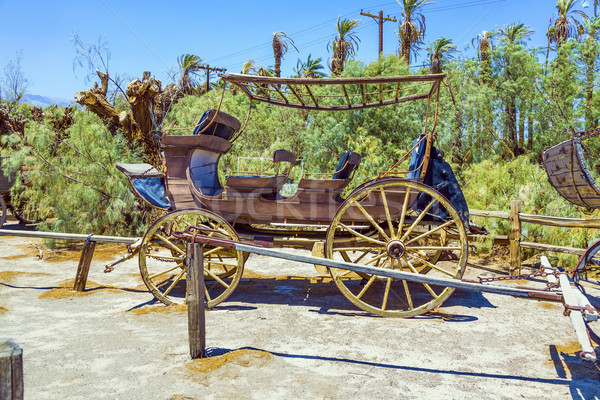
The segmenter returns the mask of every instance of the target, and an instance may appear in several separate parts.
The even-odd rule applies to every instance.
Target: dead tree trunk
[[[24,116],[19,114],[11,116],[8,108],[4,105],[0,104],[0,135],[4,135],[14,133],[19,133],[24,136],[24,131],[27,120]]]
[[[131,111],[121,111],[109,102],[106,97],[108,88],[108,75],[98,72],[102,86],[95,84],[94,88],[75,94],[75,101],[87,107],[89,111],[98,115],[107,122],[110,130],[114,133],[118,128],[122,130],[130,143],[136,141],[143,146],[145,162],[157,167],[161,164],[160,148],[152,117],[153,113],[157,124],[161,123],[166,114],[164,104],[168,99],[170,103],[176,102],[180,98],[174,85],[167,86],[163,92],[161,82],[151,76],[149,72],[144,72],[142,80],[135,80],[129,84],[126,91],[127,99],[131,107]]]

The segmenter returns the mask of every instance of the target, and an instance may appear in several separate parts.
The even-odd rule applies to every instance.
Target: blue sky
[[[0,0],[0,68],[16,58],[17,52],[22,51],[23,72],[29,81],[28,93],[72,100],[75,93],[91,86],[84,81],[85,70],[73,70],[74,50],[71,39],[74,32],[86,43],[97,42],[102,35],[111,52],[110,72],[139,78],[146,69],[166,84],[169,71],[177,66],[177,56],[186,53],[196,54],[212,66],[226,69],[230,72],[239,72],[244,62],[253,58],[259,65],[268,66],[273,64],[271,41],[274,32],[283,31],[294,40],[299,52],[289,51],[282,64],[283,75],[291,75],[298,59],[322,57],[326,62],[330,55],[326,44],[333,38],[335,21],[338,17],[362,20],[357,33],[361,41],[356,59],[366,63],[376,59],[378,50],[378,25],[372,18],[360,16],[361,9],[376,14],[382,9],[386,15],[400,19],[401,9],[394,0],[292,1],[243,1],[223,0],[215,1],[62,0],[50,1]],[[443,36],[450,38],[465,56],[475,56],[470,42],[477,34],[513,22],[522,22],[536,31],[529,43],[529,47],[546,47],[545,33],[551,18],[555,16],[555,0],[438,0],[424,7],[427,29],[425,39],[426,43]],[[398,50],[397,23],[387,21],[384,25],[384,53],[389,54]],[[427,55],[424,49],[420,51],[421,60]]]

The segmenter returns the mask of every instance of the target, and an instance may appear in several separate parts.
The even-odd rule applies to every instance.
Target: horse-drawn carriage
[[[382,316],[409,317],[421,314],[440,306],[451,294],[465,271],[468,253],[467,233],[471,228],[467,205],[450,167],[435,146],[439,91],[444,75],[378,77],[374,78],[288,79],[231,74],[221,78],[250,98],[250,108],[244,123],[220,110],[223,97],[217,108],[204,113],[190,134],[181,136],[165,135],[160,138],[165,160],[164,173],[147,164],[117,165],[129,178],[136,193],[152,206],[168,211],[150,226],[139,247],[139,266],[143,280],[155,297],[166,304],[185,302],[186,245],[190,233],[204,237],[203,258],[206,304],[212,308],[231,295],[240,280],[248,253],[239,250],[235,243],[256,244],[269,247],[293,247],[311,250],[312,254],[363,268],[337,268],[330,262],[326,270],[342,293],[359,308]],[[231,173],[225,177],[219,176],[219,159],[229,151],[246,128],[253,100],[298,109],[357,112],[372,107],[390,106],[409,101],[424,101],[423,129],[404,156],[389,169],[348,191],[349,186],[362,160],[362,156],[349,150],[340,154],[337,168],[329,174],[302,175],[293,194],[285,195],[282,189],[296,163],[296,155],[284,149],[275,151],[271,165],[261,171]],[[600,241],[579,264],[577,280],[598,263],[595,254],[600,248]]]
[[[296,155],[284,149],[274,152],[271,167],[255,172],[232,173],[223,181],[219,175],[219,160],[231,148],[246,126],[250,111],[244,124],[217,108],[204,113],[190,136],[163,135],[161,141],[165,162],[163,173],[147,164],[118,164],[118,168],[128,176],[136,193],[154,207],[169,211],[150,226],[139,249],[139,266],[144,282],[157,299],[167,304],[185,301],[185,242],[172,234],[196,225],[207,236],[281,247],[301,247],[332,259],[447,278],[461,279],[466,265],[467,253],[468,208],[449,166],[434,146],[439,90],[444,75],[378,77],[374,78],[286,79],[232,74],[221,77],[224,81],[236,86],[252,100],[308,110],[352,111],[420,100],[425,101],[423,130],[414,141],[413,146],[397,164],[343,196],[362,160],[359,154],[346,150],[340,157],[338,167],[329,174],[303,175],[297,183],[297,192],[287,197],[281,190],[296,162]],[[329,272],[336,285],[349,300],[362,309],[381,315],[407,317],[420,314],[439,306],[452,293],[453,289],[331,268]],[[207,307],[212,307],[226,299],[240,282],[247,254],[217,245],[205,245],[204,262]]]

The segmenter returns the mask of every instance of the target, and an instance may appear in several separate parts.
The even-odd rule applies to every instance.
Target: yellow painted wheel
[[[185,209],[175,211],[167,214],[158,219],[148,230],[143,239],[139,254],[139,264],[141,275],[145,284],[157,299],[166,304],[181,304],[185,303],[186,287],[186,267],[184,263],[186,252],[186,241],[173,237],[171,232],[184,231],[189,225],[202,226],[219,232],[210,232],[209,236],[235,240],[239,240],[238,235],[228,222],[216,214],[200,209]],[[208,308],[213,307],[226,299],[236,287],[242,275],[245,258],[242,252],[217,246],[203,245],[204,261],[205,293]]]
[[[325,247],[325,257],[364,265],[447,278],[460,279],[464,272],[467,260],[468,246],[465,228],[456,210],[443,195],[430,187],[417,182],[400,179],[385,179],[366,185],[350,195],[339,208],[328,230]],[[453,292],[452,288],[412,282],[375,275],[359,274],[342,269],[330,268],[330,273],[336,285],[351,302],[363,310],[383,316],[404,318],[419,315],[440,306]],[[444,219],[437,217],[439,209],[447,211]]]

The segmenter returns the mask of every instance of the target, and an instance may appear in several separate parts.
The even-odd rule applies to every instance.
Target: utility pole
[[[383,52],[383,23],[387,21],[396,22],[398,21],[394,18],[387,17],[383,17],[383,11],[379,11],[378,15],[370,14],[371,13],[366,13],[361,10],[360,16],[361,15],[375,18],[378,20],[379,28],[379,54],[381,55]]]
[[[210,71],[219,72],[224,72],[227,70],[225,69],[216,68],[212,68],[207,64],[203,65],[202,64],[201,68],[206,69],[206,92],[210,91],[209,90],[209,77]]]

